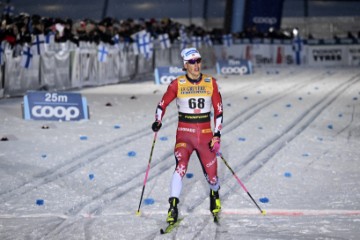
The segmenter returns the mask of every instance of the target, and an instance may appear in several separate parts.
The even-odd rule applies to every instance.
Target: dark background
[[[134,18],[132,19],[145,18],[156,18],[158,19],[166,17],[175,18],[224,18],[225,12],[226,0],[135,0],[42,0],[13,0],[9,1],[2,1],[2,6],[8,2],[15,7],[15,15],[24,12],[31,14],[38,14],[42,16],[78,19],[90,18],[96,20],[102,19],[103,15],[119,19]],[[283,11],[283,17],[298,17],[307,16],[311,17],[336,16],[360,16],[360,1],[356,0],[284,0]],[[267,2],[272,0],[263,0]],[[105,8],[107,2],[107,7]]]

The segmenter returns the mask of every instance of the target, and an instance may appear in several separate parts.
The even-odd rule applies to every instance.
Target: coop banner
[[[181,68],[174,66],[163,66],[161,67],[156,67],[154,71],[155,79],[155,83],[158,84],[163,84],[167,85],[173,80],[177,78],[178,76],[183,75],[186,73]]]
[[[221,75],[241,75],[250,74],[252,73],[252,69],[251,62],[246,60],[238,59],[230,59],[228,60],[221,60],[217,61],[216,65],[217,73]]]
[[[267,32],[271,27],[275,29],[280,29],[282,13],[283,4],[283,0],[273,0],[269,1],[259,0],[246,0],[245,10],[244,25],[244,29],[248,29],[256,27],[257,31],[263,32]]]
[[[83,119],[88,119],[87,103],[86,98],[81,96],[81,94],[77,93],[66,93],[34,91],[29,91],[24,97],[24,119],[29,120],[40,120],[63,121],[77,121]]]

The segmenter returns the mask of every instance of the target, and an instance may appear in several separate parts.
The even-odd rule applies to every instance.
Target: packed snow
[[[209,187],[204,177],[196,153],[192,155],[179,205],[180,225],[171,234],[161,235],[159,230],[166,227],[170,179],[175,167],[173,152],[177,122],[177,109],[174,101],[168,108],[163,121],[163,126],[157,135],[139,217],[137,213],[154,135],[151,129],[156,106],[168,86],[154,84],[153,79],[75,90],[87,99],[90,111],[90,120],[62,122],[26,120],[22,119],[22,97],[0,99],[0,201],[0,240],[25,239],[198,239],[359,239],[360,231],[360,143],[360,68],[317,68],[289,67],[285,68],[257,68],[253,75],[239,76],[220,76],[209,70],[218,81],[223,99],[224,115],[221,148],[222,155],[266,215],[262,214],[222,160],[218,158],[218,172],[221,183],[220,195],[222,203],[222,211],[220,225],[213,223],[209,208]]]

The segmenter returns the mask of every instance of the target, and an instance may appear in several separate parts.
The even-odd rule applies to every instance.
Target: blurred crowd
[[[11,46],[18,45],[22,45],[25,43],[31,43],[32,39],[32,35],[45,34],[43,35],[54,34],[56,42],[63,42],[70,41],[78,45],[80,41],[85,41],[99,43],[100,41],[105,43],[114,44],[114,36],[119,35],[119,41],[128,42],[133,42],[132,35],[142,30],[146,30],[156,39],[157,35],[167,33],[172,43],[178,39],[180,30],[185,32],[188,36],[202,36],[209,35],[214,44],[221,44],[223,34],[226,34],[223,29],[213,29],[208,31],[201,27],[192,24],[188,26],[183,25],[174,21],[169,18],[158,19],[132,19],[130,18],[123,20],[107,17],[98,22],[91,19],[86,19],[75,21],[68,19],[43,17],[35,14],[31,15],[25,13],[21,13],[17,15],[7,14],[3,14],[1,20],[0,37],[0,41],[7,41]],[[262,34],[258,32],[254,28],[250,28],[241,33],[232,33],[233,37],[238,38],[251,38],[260,37],[283,38],[290,38],[278,31],[271,31],[267,34]]]

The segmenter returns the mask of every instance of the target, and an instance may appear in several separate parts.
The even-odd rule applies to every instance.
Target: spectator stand
[[[159,21],[154,19],[144,20],[127,19],[119,21],[115,19],[106,18],[98,23],[88,19],[74,22],[70,19],[62,19],[44,18],[34,15],[21,14],[17,16],[5,17],[5,28],[1,29],[2,55],[4,60],[1,66],[1,76],[0,97],[17,96],[22,96],[29,90],[37,90],[60,91],[70,89],[119,83],[126,81],[136,81],[153,79],[154,68],[158,66],[183,66],[178,52],[184,47],[193,46],[199,49],[204,59],[203,68],[214,68],[217,60],[222,59],[245,59],[251,61],[254,67],[271,66],[304,65],[309,64],[319,66],[360,66],[360,47],[358,37],[326,40],[295,38],[290,31],[270,31],[266,33],[259,33],[250,28],[241,33],[225,33],[218,29],[207,31],[193,24],[186,26],[175,22],[167,18]],[[166,41],[168,46],[163,46]]]

